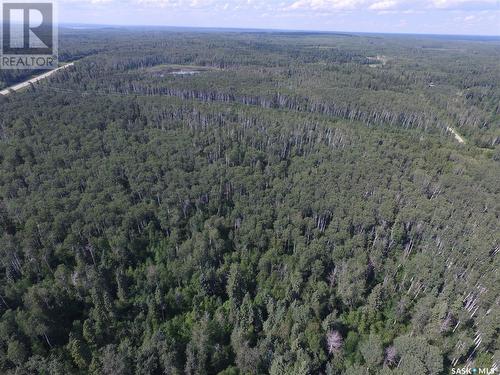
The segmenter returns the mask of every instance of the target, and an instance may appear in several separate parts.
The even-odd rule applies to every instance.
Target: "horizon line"
[[[233,32],[263,32],[274,33],[278,32],[299,33],[332,34],[376,35],[407,36],[453,37],[465,37],[469,38],[480,37],[500,40],[500,34],[474,34],[452,33],[428,33],[410,32],[356,31],[334,30],[302,29],[272,28],[255,27],[205,26],[178,26],[154,24],[117,24],[73,22],[60,22],[55,24],[60,28],[82,27],[95,28],[101,27],[120,28],[154,28],[177,29],[206,30]],[[0,19],[0,29],[3,24]]]
[[[217,30],[249,32],[305,32],[321,34],[362,34],[369,35],[373,34],[384,35],[423,36],[477,37],[496,38],[500,38],[500,34],[475,34],[447,33],[443,34],[435,33],[388,32],[376,31],[353,31],[331,30],[303,29],[291,29],[252,27],[235,27],[223,26],[219,27],[215,26],[177,26],[153,24],[148,25],[144,24],[111,24],[72,22],[59,22],[58,27],[71,26],[96,27],[107,27],[124,28],[128,27],[155,28],[183,29],[206,30]]]

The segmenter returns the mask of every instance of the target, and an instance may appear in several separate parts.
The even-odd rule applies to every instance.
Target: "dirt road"
[[[465,139],[461,136],[460,136],[456,130],[450,127],[447,127],[447,130],[452,133],[455,137],[455,138],[459,143],[463,144],[465,143]]]
[[[65,65],[45,73],[18,84],[12,86],[0,91],[0,95],[6,96],[14,92],[30,86],[30,84],[33,84],[49,77],[58,71],[62,70],[74,65],[74,63],[69,63]]]

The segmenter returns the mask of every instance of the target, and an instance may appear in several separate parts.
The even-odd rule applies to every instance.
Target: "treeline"
[[[479,44],[468,41],[450,41],[447,45],[437,41],[409,38],[402,41],[397,38],[374,38],[354,36],[310,35],[301,37],[292,35],[232,34],[216,35],[168,33],[157,31],[147,38],[142,32],[117,34],[104,38],[94,30],[97,47],[113,38],[112,49],[85,58],[71,74],[60,75],[57,84],[64,89],[98,91],[109,93],[147,95],[169,95],[189,99],[194,98],[206,101],[237,102],[271,108],[289,109],[330,115],[377,125],[388,123],[405,127],[414,127],[446,133],[446,127],[453,127],[471,143],[484,148],[495,148],[500,141],[499,90],[495,83],[500,72],[497,63],[499,56],[494,42]],[[162,65],[166,69],[179,65],[205,68],[201,73],[188,76],[176,76],[166,73],[160,75]]]

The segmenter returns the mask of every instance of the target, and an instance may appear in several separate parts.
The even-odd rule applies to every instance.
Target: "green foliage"
[[[395,36],[342,36],[327,34],[183,33],[137,30],[61,31],[63,59],[81,58],[76,65],[33,89],[0,99],[0,374],[240,374],[440,374],[468,361],[486,367],[498,362],[498,234],[500,166],[498,162],[498,43]],[[440,133],[452,122],[470,140],[464,147]],[[183,76],[169,74],[180,69],[199,70],[199,74]],[[369,58],[379,55],[388,57],[386,64]]]
[[[382,342],[377,335],[371,335],[360,344],[360,351],[363,358],[368,367],[373,369],[377,367],[382,364],[384,357]]]

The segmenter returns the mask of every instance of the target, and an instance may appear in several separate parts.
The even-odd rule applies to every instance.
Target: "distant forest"
[[[450,374],[453,368],[472,367],[496,369],[500,366],[500,258],[500,41],[440,37],[252,32],[213,32],[106,28],[77,30],[63,29],[60,33],[60,60],[76,64],[23,91],[0,97],[0,374],[120,374],[217,375]],[[30,77],[32,71],[0,71],[0,90]]]

